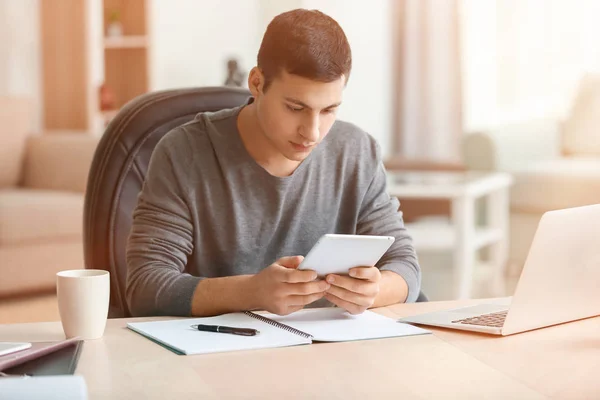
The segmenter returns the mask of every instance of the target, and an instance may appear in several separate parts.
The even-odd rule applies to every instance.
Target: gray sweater
[[[242,107],[213,113],[201,113],[193,121],[171,131],[158,143],[152,155],[144,186],[139,196],[127,249],[127,301],[133,316],[166,315],[190,316],[194,290],[202,279],[256,273],[284,255],[306,255],[322,234],[333,233],[395,236],[396,240],[377,265],[382,270],[394,271],[405,279],[409,287],[408,301],[415,301],[419,293],[421,278],[420,270],[412,243],[398,211],[399,202],[386,193],[386,178],[379,148],[374,139],[354,125],[337,120],[325,138],[289,177],[274,177],[255,162],[246,150],[237,129],[237,117]],[[324,299],[312,305],[331,304]]]

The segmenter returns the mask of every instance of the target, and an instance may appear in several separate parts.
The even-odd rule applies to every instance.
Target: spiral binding
[[[257,319],[270,325],[274,326],[292,333],[303,337],[310,340],[313,336],[309,334],[279,322],[258,314],[248,311],[246,311],[245,314],[253,318]]]

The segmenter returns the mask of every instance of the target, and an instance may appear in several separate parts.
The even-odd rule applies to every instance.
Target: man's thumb
[[[304,256],[303,256],[297,255],[299,256],[292,256],[284,257],[278,260],[278,264],[284,267],[292,269],[296,269],[300,265],[304,258]]]

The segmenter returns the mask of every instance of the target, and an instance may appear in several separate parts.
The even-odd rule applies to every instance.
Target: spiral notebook
[[[127,324],[128,328],[164,346],[178,354],[187,355],[282,347],[310,344],[314,341],[327,342],[336,342],[428,334],[427,330],[403,323],[369,311],[359,315],[352,315],[339,308],[321,308],[319,309],[305,309],[286,316],[282,316],[266,313],[255,313],[251,312],[226,314],[214,317],[131,323]],[[242,336],[222,333],[202,332],[192,328],[193,324],[221,325],[257,329],[260,333],[255,336]]]

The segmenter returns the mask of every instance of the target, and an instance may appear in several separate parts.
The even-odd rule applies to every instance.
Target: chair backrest
[[[126,271],[126,246],[132,223],[133,212],[146,175],[150,157],[156,145],[162,137],[172,129],[193,119],[197,113],[236,107],[246,102],[250,94],[247,90],[227,87],[212,87],[163,91],[146,94],[134,99],[122,108],[108,126],[96,150],[90,170],[85,198],[84,221],[84,255],[86,268],[108,270],[111,275],[111,288],[109,318],[130,316],[125,297]]]

